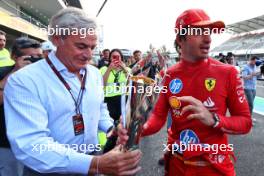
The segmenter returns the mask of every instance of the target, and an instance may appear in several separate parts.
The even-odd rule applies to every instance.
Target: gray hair
[[[83,10],[73,7],[69,7],[61,10],[51,18],[49,25],[49,29],[48,30],[53,30],[53,32],[51,35],[50,31],[48,31],[49,39],[50,39],[55,35],[62,35],[62,37],[64,36],[71,35],[68,33],[69,34],[65,34],[65,29],[69,30],[71,32],[75,31],[73,30],[78,30],[79,32],[84,29],[85,29],[86,35],[88,30],[90,31],[91,29],[95,32],[97,28],[97,24],[95,19],[88,16]],[[60,33],[63,31],[64,29],[64,33]]]

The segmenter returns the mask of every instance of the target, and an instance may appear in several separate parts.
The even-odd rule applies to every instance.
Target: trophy
[[[157,100],[158,94],[154,92],[154,87],[158,85],[156,83],[153,79],[143,76],[131,76],[128,80],[128,94],[122,96],[121,102],[122,110],[122,122],[124,127],[128,130],[128,134],[129,138],[125,146],[125,150],[132,150],[137,149],[142,130],[143,125],[146,121],[149,114],[153,108]]]

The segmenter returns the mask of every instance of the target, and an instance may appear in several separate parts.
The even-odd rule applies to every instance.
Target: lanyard
[[[120,70],[115,73],[114,73],[112,69],[111,71],[114,76],[114,83],[118,83],[119,81],[119,77],[122,71],[123,70]]]
[[[81,86],[80,90],[78,94],[77,101],[74,97],[71,89],[69,85],[62,76],[53,64],[49,58],[46,59],[46,60],[49,65],[59,79],[63,84],[70,94],[73,100],[74,100],[75,106],[75,110],[76,114],[81,114],[80,109],[80,105],[82,101],[85,88],[86,77],[87,75],[87,71],[85,68],[85,73],[83,77],[82,76]]]

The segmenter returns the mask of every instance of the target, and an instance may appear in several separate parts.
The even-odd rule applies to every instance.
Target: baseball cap
[[[56,50],[56,48],[50,41],[46,41],[41,44],[41,48],[43,51],[50,50]]]
[[[225,28],[225,25],[223,21],[211,21],[209,16],[208,16],[204,10],[200,9],[190,9],[185,11],[177,18],[175,26],[175,30],[179,30],[186,27],[195,27],[208,28],[212,29],[214,28],[218,29],[218,31]]]

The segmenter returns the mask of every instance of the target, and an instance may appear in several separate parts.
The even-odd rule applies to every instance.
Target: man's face
[[[105,59],[109,59],[110,52],[108,51],[104,51],[103,54],[103,58]]]
[[[180,41],[178,40],[179,45],[180,43],[181,49],[181,53],[183,57],[194,61],[197,60],[204,59],[208,57],[211,41],[211,36],[209,35],[202,34],[200,35],[186,35],[185,39],[180,40]]]
[[[138,61],[141,59],[141,52],[138,52],[134,54],[134,58],[137,62]]]
[[[256,59],[253,59],[252,61],[251,59],[249,63],[252,65],[255,65],[256,63]]]
[[[74,72],[79,72],[80,70],[81,69],[86,67],[86,66],[92,58],[93,51],[97,44],[97,36],[95,35],[88,35],[84,38],[78,35],[70,35],[63,39],[59,36],[54,38],[54,43],[57,47],[56,55],[61,61],[68,69],[69,71]]]
[[[4,48],[6,44],[6,39],[5,35],[0,35],[0,50]]]

